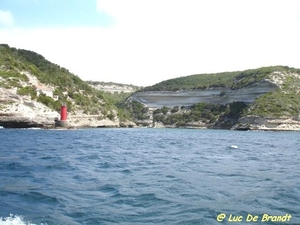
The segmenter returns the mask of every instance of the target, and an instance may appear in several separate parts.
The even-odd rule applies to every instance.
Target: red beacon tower
[[[61,107],[61,120],[67,120],[67,107],[64,103]]]
[[[61,107],[61,111],[60,124],[61,127],[68,127],[67,114],[67,107],[65,103],[63,103]]]

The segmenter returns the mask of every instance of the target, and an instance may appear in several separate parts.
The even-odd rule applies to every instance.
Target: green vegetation
[[[26,87],[19,88],[17,92],[20,95],[30,95],[31,97],[31,99],[36,99],[37,97],[37,95],[36,88],[32,86],[24,86]]]
[[[174,125],[178,127],[187,125],[193,122],[202,122],[206,124],[210,127],[213,127],[218,125],[222,128],[226,128],[230,127],[234,124],[248,106],[242,102],[234,102],[226,105],[217,104],[203,103],[199,103],[195,104],[188,108],[187,112],[184,113],[180,112],[178,106],[174,107],[166,112],[161,111],[157,110],[153,112],[154,122],[160,122],[166,125]],[[165,111],[168,108],[164,107]],[[174,112],[174,108],[176,112],[172,113],[172,111]]]
[[[61,103],[58,101],[54,101],[53,98],[50,97],[43,94],[39,95],[39,96],[37,100],[50,108],[55,110],[58,111],[59,111],[61,107]],[[69,106],[70,107],[71,107],[70,103]]]
[[[144,106],[142,103],[136,101],[132,101],[127,108],[127,109],[130,113],[134,119],[139,120],[146,120],[150,118],[149,113],[149,108]]]
[[[71,111],[82,109],[86,114],[97,115],[102,112],[106,116],[112,118],[115,116],[110,112],[114,110],[117,111],[121,120],[125,120],[129,118],[129,114],[124,111],[124,105],[123,103],[130,94],[119,93],[112,94],[97,90],[90,86],[87,82],[83,81],[77,76],[71,73],[66,69],[59,66],[48,61],[42,56],[34,52],[20,49],[12,48],[4,44],[0,44],[0,87],[8,88],[17,87],[19,95],[30,95],[32,99],[36,99],[54,110],[59,110],[58,106],[62,103],[66,103],[70,112]],[[59,96],[59,101],[54,101],[52,98],[42,95],[37,98],[36,93],[33,87],[27,86],[23,87],[21,83],[23,81],[28,81],[28,77],[26,75],[19,73],[22,71],[27,71],[38,78],[41,83],[55,87],[53,94]]]
[[[265,117],[276,117],[274,118],[283,117],[291,117],[298,116],[300,112],[300,100],[299,96],[300,86],[300,78],[293,76],[284,76],[284,82],[281,88],[265,94],[259,97],[254,103],[250,105],[245,115],[253,115]],[[292,70],[298,74],[299,74],[299,70]]]
[[[232,89],[237,89],[248,86],[261,80],[267,77],[271,73],[275,71],[287,71],[296,72],[300,74],[299,70],[287,67],[281,66],[276,66],[272,67],[265,67],[257,69],[245,70],[246,71],[229,72],[210,74],[203,74],[193,75],[167,80],[159,83],[152,86],[146,87],[140,91],[174,91],[183,90],[200,89],[204,89],[212,87],[224,87]]]
[[[28,80],[27,76],[19,73],[20,72],[12,71],[1,71],[0,69],[0,81],[1,79],[0,87],[6,88],[17,87],[22,87],[21,82],[24,81],[28,81]]]
[[[279,90],[263,95],[254,102],[249,109],[247,113],[249,115],[255,115],[265,117],[287,117],[298,116],[300,111],[300,99],[298,94],[294,93],[286,93],[280,90]]]

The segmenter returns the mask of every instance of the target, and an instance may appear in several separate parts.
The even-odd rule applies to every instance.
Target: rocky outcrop
[[[113,93],[122,93],[120,92],[127,93],[132,93],[140,89],[140,87],[134,86],[132,85],[120,84],[109,82],[98,82],[88,81],[89,85],[94,88],[101,91]]]
[[[233,90],[226,88],[216,87],[205,89],[191,90],[175,91],[177,92],[169,91],[155,91],[137,92],[130,97],[134,100],[142,103],[148,107],[159,108],[165,107],[184,106],[190,106],[196,103],[203,102],[208,103],[221,104],[225,104],[236,101],[240,101],[244,102],[248,104],[252,103],[255,99],[261,95],[271,91],[279,87],[275,84],[267,80],[262,80],[262,81],[240,89]]]
[[[116,116],[113,118],[111,120],[105,117],[97,115],[89,115],[85,114],[81,111],[75,111],[77,112],[69,113],[68,118],[69,126],[80,128],[78,127],[93,128],[107,128],[128,127],[136,127],[136,124],[130,121],[120,121],[118,117]]]
[[[239,119],[238,123],[234,126],[233,125],[232,129],[237,130],[254,130],[273,131],[299,131],[300,129],[300,122],[299,117],[295,118],[266,118],[255,116],[250,116],[248,117],[243,117]]]
[[[59,113],[52,110],[46,106],[38,102],[33,100],[28,96],[21,96],[17,94],[17,89],[8,89],[0,88],[0,126],[7,128],[29,128],[33,127],[46,128],[53,128],[57,125],[57,121],[60,117]],[[120,122],[118,118],[116,117],[110,120],[105,117],[101,117],[98,115],[87,115],[80,111],[75,111],[77,112],[68,113],[68,120],[69,126],[77,128],[82,127],[89,127],[93,128],[102,127],[136,127],[136,124],[130,121],[124,121]]]
[[[98,119],[97,116],[87,115],[85,116],[70,116],[69,119],[69,125],[72,127],[88,127],[92,128],[109,127],[119,127],[119,121],[114,121],[107,119]]]
[[[12,87],[11,89],[4,88],[0,86],[0,127],[9,128],[29,128],[33,127],[44,128],[52,128],[62,126],[59,122],[60,114],[41,103],[36,100],[31,99],[30,95],[22,95],[18,94],[18,87]],[[115,116],[109,119],[104,115],[100,113],[97,115],[90,115],[82,110],[77,109],[81,107],[76,107],[76,109],[68,113],[68,127],[136,127],[135,123],[128,121],[119,121],[116,111],[106,112]],[[18,86],[27,87],[36,87],[37,95],[39,90],[37,87],[48,87],[40,82],[36,77],[27,71],[21,71],[20,74],[25,75],[29,80],[19,81]],[[5,78],[0,77],[0,82],[4,83],[10,80],[10,78],[3,79]],[[53,98],[53,92],[50,96],[45,93],[49,97]],[[70,100],[74,105],[75,103],[71,98]],[[50,87],[49,89],[54,89],[54,87]]]
[[[19,96],[16,89],[10,89],[0,88],[0,126],[7,128],[21,128],[36,127],[47,128],[55,126],[55,120],[59,119],[59,114],[53,111],[44,105],[38,102],[34,101],[33,102],[29,96]]]

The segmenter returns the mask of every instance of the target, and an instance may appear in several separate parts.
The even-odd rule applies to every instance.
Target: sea
[[[300,151],[300,132],[274,132],[186,129],[120,128],[99,128],[96,129],[60,130],[26,129],[0,129],[0,225],[142,225],[163,224],[167,225],[252,224],[300,224],[300,175],[299,171]]]

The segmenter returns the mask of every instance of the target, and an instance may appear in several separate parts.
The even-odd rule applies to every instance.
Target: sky
[[[194,74],[244,70],[268,66],[281,65],[300,68],[300,0],[294,0],[0,0],[0,43],[4,43],[14,47],[33,51],[43,55],[46,59],[67,69],[84,80],[112,82],[142,86],[147,86],[172,78]]]

